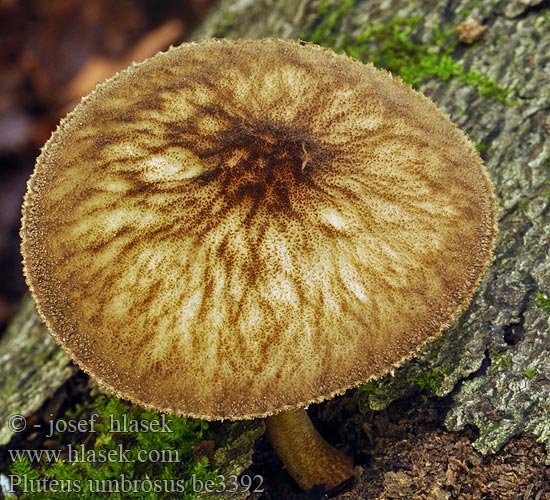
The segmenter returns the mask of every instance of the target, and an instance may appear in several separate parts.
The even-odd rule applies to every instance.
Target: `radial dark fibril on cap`
[[[147,407],[205,419],[239,419],[267,416],[323,400],[388,372],[441,332],[466,307],[490,262],[496,231],[496,207],[492,186],[478,155],[463,133],[429,100],[387,73],[319,47],[285,41],[211,41],[183,45],[121,72],[100,86],[67,116],[42,151],[25,197],[22,234],[26,277],[39,310],[55,339],[84,370],[114,393]]]

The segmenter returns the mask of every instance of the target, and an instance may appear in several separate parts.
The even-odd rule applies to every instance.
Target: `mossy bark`
[[[30,298],[25,298],[20,305],[18,314],[0,340],[0,446],[7,444],[15,433],[23,431],[26,424],[22,417],[28,417],[38,409],[74,372],[67,358],[47,333]]]
[[[550,313],[546,297],[550,296],[550,73],[550,7],[548,2],[501,1],[479,2],[473,0],[424,2],[403,0],[375,1],[354,1],[222,0],[193,38],[198,39],[212,36],[301,38],[339,49],[397,72],[432,97],[471,138],[486,161],[500,201],[500,236],[494,262],[471,306],[457,324],[416,359],[383,380],[364,389],[361,395],[372,408],[383,408],[396,399],[426,387],[436,396],[452,395],[452,404],[445,422],[450,430],[473,424],[480,432],[474,446],[483,453],[498,450],[513,434],[529,432],[550,447]],[[66,358],[58,352],[39,323],[33,308],[25,303],[0,348],[2,367],[0,374],[0,443],[8,441],[10,434],[6,419],[13,414],[29,415],[71,374]],[[459,42],[455,27],[468,18],[489,27],[472,46]]]

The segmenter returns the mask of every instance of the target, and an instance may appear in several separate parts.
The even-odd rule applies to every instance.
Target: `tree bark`
[[[471,306],[445,335],[428,346],[416,359],[362,392],[371,408],[378,409],[424,386],[437,396],[452,394],[452,406],[446,417],[446,426],[454,431],[473,424],[480,432],[473,446],[485,453],[497,450],[511,437],[523,431],[534,435],[550,449],[550,157],[550,4],[537,0],[478,2],[474,0],[420,2],[406,0],[358,1],[223,0],[193,37],[265,37],[300,38],[331,47],[399,73],[429,96],[470,136],[486,161],[500,201],[500,235],[493,264]],[[0,445],[12,436],[6,420],[13,414],[30,415],[71,373],[66,359],[55,347],[36,316],[34,308],[25,302],[9,333],[0,342],[2,365],[0,380]],[[460,43],[455,27],[468,18],[488,28],[474,44]],[[37,363],[36,359],[46,359],[48,363]]]

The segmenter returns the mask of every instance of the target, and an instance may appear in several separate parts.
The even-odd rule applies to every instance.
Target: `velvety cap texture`
[[[118,73],[87,96],[64,120],[43,149],[29,184],[23,209],[22,248],[26,277],[39,311],[57,342],[83,369],[112,392],[147,407],[207,419],[237,419],[257,417],[323,400],[388,372],[441,332],[467,305],[489,265],[496,234],[496,202],[483,162],[467,138],[430,100],[386,72],[316,46],[277,40],[243,41],[209,41],[177,47]]]

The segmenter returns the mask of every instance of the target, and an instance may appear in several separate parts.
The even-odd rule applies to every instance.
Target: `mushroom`
[[[496,234],[496,204],[491,182],[478,154],[466,137],[430,100],[384,71],[313,45],[271,39],[238,41],[212,40],[182,45],[122,71],[99,86],[65,118],[41,152],[24,201],[22,235],[25,275],[37,307],[51,334],[72,359],[106,389],[145,408],[209,420],[266,418],[268,436],[293,477],[304,490],[321,483],[330,489],[353,474],[352,460],[322,441],[303,409],[388,373],[441,333],[466,308],[490,263]]]

